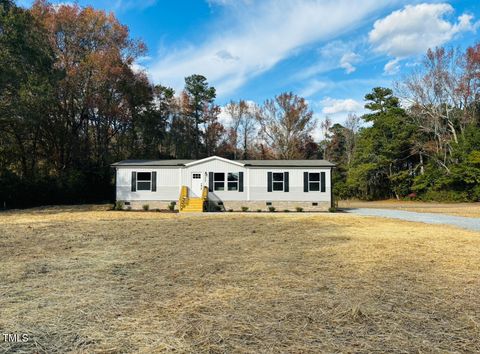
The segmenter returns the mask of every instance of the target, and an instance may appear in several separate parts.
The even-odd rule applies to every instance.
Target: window
[[[273,191],[283,191],[284,189],[284,174],[283,172],[279,173],[274,172],[272,175],[273,183]]]
[[[214,190],[217,191],[224,191],[225,189],[225,173],[214,173]]]
[[[326,173],[324,172],[318,172],[314,173],[304,172],[304,192],[325,192],[326,190]]]
[[[320,191],[320,173],[309,173],[309,191]]]
[[[193,173],[192,176],[193,179],[201,179],[201,174],[199,173]]]
[[[228,178],[227,183],[228,191],[236,191],[238,190],[239,182],[239,173],[228,173]]]
[[[138,172],[137,175],[137,190],[140,191],[150,191],[151,189],[151,179],[152,173],[150,172]]]

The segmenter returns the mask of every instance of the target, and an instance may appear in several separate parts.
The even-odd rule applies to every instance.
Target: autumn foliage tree
[[[302,146],[307,141],[315,126],[312,112],[304,99],[292,93],[284,93],[271,100],[267,100],[257,113],[257,117],[260,127],[260,133],[264,141],[274,152],[277,158],[282,159],[298,159],[304,157]]]

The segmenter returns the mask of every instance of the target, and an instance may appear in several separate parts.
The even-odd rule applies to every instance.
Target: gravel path
[[[480,218],[475,218],[456,216],[452,216],[443,214],[425,213],[395,210],[385,209],[357,208],[355,209],[343,209],[349,213],[368,216],[375,216],[399,219],[408,221],[421,222],[431,224],[443,224],[455,226],[466,229],[476,231],[480,231]]]

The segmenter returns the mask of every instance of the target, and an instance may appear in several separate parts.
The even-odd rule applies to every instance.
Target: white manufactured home
[[[334,164],[324,160],[232,160],[214,156],[198,160],[125,160],[112,164],[116,171],[116,200],[123,202],[126,208],[139,209],[146,205],[151,209],[165,209],[170,205],[181,211],[232,210],[239,210],[243,207],[248,207],[250,211],[274,209],[278,211],[288,210],[293,211],[297,208],[322,211],[333,206],[332,183],[332,171]]]

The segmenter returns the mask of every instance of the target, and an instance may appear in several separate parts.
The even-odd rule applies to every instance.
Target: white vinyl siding
[[[209,193],[211,200],[234,201],[247,200],[247,185],[246,174],[247,168],[240,166],[237,164],[221,160],[213,159],[208,161],[190,166],[186,166],[182,171],[182,183],[187,186],[190,185],[190,178],[191,172],[199,172],[205,174],[206,172],[206,180],[208,184],[208,172],[219,173],[224,173],[224,190],[214,190]],[[239,190],[228,190],[228,173],[234,173],[239,174],[239,172],[244,172],[244,191],[239,193]]]
[[[256,201],[260,200],[271,201],[310,201],[315,202],[330,201],[330,168],[309,168],[301,167],[289,168],[279,167],[275,168],[267,167],[249,167],[248,179],[245,183],[245,188],[249,188],[249,200]],[[268,192],[267,187],[268,178],[267,176],[268,172],[278,172],[282,173],[289,172],[289,192]],[[315,173],[325,172],[325,179],[326,187],[325,192],[304,192],[304,172]]]
[[[146,200],[173,201],[178,200],[180,191],[179,178],[179,167],[137,167],[123,166],[121,167],[117,167],[116,176],[116,196],[117,200],[135,201],[136,200]],[[156,191],[146,190],[138,190],[138,177],[139,173],[146,172],[150,173],[154,171],[157,171],[156,187]],[[131,191],[131,185],[132,173],[133,171],[137,172],[137,190],[134,192]]]
[[[213,159],[196,165],[181,167],[144,166],[140,167],[130,166],[118,166],[116,174],[116,190],[117,200],[133,201],[138,200],[144,200],[173,201],[178,199],[182,185],[191,186],[192,173],[198,174],[209,183],[208,172],[224,173],[224,190],[215,190],[209,193],[211,199],[225,201],[239,201],[243,200],[260,201],[296,201],[319,202],[330,201],[330,168],[286,167],[244,167],[221,160]],[[156,191],[144,190],[139,190],[131,192],[131,178],[132,171],[139,173],[157,171],[157,178]],[[277,191],[268,192],[268,172],[272,172],[272,178],[276,172],[282,174],[288,171],[289,179],[289,192]],[[314,173],[320,173],[325,172],[325,192],[313,190],[318,187],[311,183],[316,183]],[[309,172],[309,192],[304,192],[304,172]],[[243,172],[243,192],[239,191],[239,172]],[[277,183],[283,183],[283,191],[285,187],[285,174],[282,180]]]

